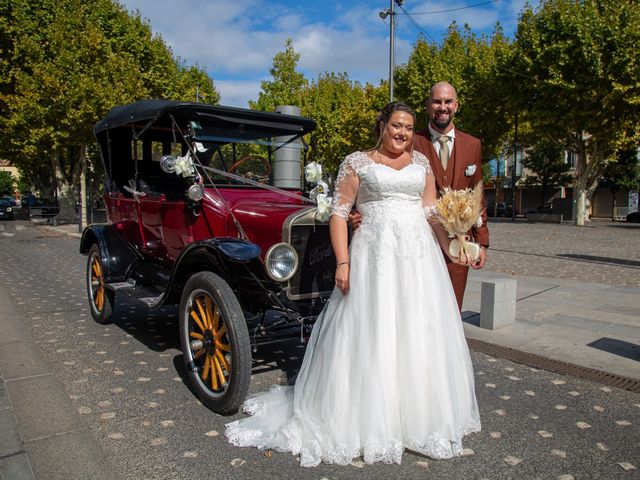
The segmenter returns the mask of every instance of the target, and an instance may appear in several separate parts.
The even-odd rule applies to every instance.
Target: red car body
[[[181,346],[189,379],[202,402],[222,414],[236,410],[246,394],[251,374],[251,350],[291,336],[305,337],[333,287],[335,265],[326,222],[316,221],[314,203],[305,197],[302,182],[288,188],[274,187],[271,168],[294,144],[303,152],[302,136],[315,128],[315,122],[303,117],[200,104],[150,100],[114,108],[95,128],[105,173],[105,202],[108,224],[88,226],[82,236],[80,251],[87,256],[87,292],[93,318],[101,324],[117,320],[118,295],[123,294],[153,309],[168,304],[179,305]]]

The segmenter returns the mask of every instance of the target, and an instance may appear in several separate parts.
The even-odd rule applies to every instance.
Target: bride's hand
[[[344,296],[347,294],[349,289],[349,273],[350,267],[348,263],[342,263],[337,266],[336,271],[335,278],[335,282],[336,286],[340,289]]]
[[[470,266],[474,264],[475,260],[471,254],[470,253],[466,253],[466,254],[459,257],[453,257],[449,255],[449,257],[454,263],[465,266]]]

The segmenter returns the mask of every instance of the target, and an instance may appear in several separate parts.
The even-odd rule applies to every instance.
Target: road
[[[291,455],[231,447],[223,438],[224,423],[236,417],[221,417],[204,408],[194,397],[184,380],[175,308],[152,312],[124,303],[117,310],[117,322],[106,327],[93,322],[89,313],[85,293],[85,258],[78,254],[78,239],[50,233],[20,221],[0,223],[0,288],[6,291],[29,329],[36,345],[67,393],[69,403],[106,456],[115,477],[130,479],[257,478],[336,479],[441,478],[460,479],[621,479],[640,478],[640,395],[567,376],[559,375],[472,352],[483,431],[466,437],[467,456],[439,462],[406,452],[401,465],[362,465],[359,461],[348,467],[322,465],[313,469],[302,469]],[[274,383],[286,382],[300,365],[302,348],[294,344],[278,350],[257,352],[251,391],[264,390]],[[533,252],[510,237],[495,241],[494,270],[513,264],[508,256],[537,259],[557,254],[542,248]],[[618,282],[615,261],[621,252],[587,254],[600,259],[582,259],[583,268],[591,269],[591,261],[604,262],[592,266],[597,273],[604,269],[609,281]],[[639,230],[624,230],[637,245]],[[638,278],[630,279],[628,273],[623,280],[637,286]],[[605,243],[608,231],[597,239],[588,241]],[[54,471],[36,478],[57,478]],[[535,275],[534,266],[519,266]],[[39,465],[37,473],[46,472],[46,466]],[[627,258],[632,269],[637,258]],[[523,230],[509,234],[522,238]],[[564,226],[550,228],[551,235]],[[580,262],[572,257],[559,261]]]

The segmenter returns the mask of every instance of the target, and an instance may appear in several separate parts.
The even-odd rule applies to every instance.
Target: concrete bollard
[[[481,285],[481,300],[480,327],[493,330],[499,328],[516,323],[515,322],[517,280],[508,278],[500,278],[492,280],[483,281]]]

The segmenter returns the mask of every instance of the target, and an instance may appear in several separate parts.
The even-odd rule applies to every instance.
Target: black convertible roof
[[[184,127],[188,121],[202,121],[207,124],[213,126],[217,124],[233,124],[257,127],[269,131],[273,131],[273,135],[302,135],[315,129],[316,123],[310,118],[231,107],[198,103],[183,102],[155,99],[150,99],[115,107],[94,127],[94,134],[98,136],[108,130],[133,124],[139,124],[145,128],[153,124],[168,127],[172,125],[172,117],[180,127]]]

